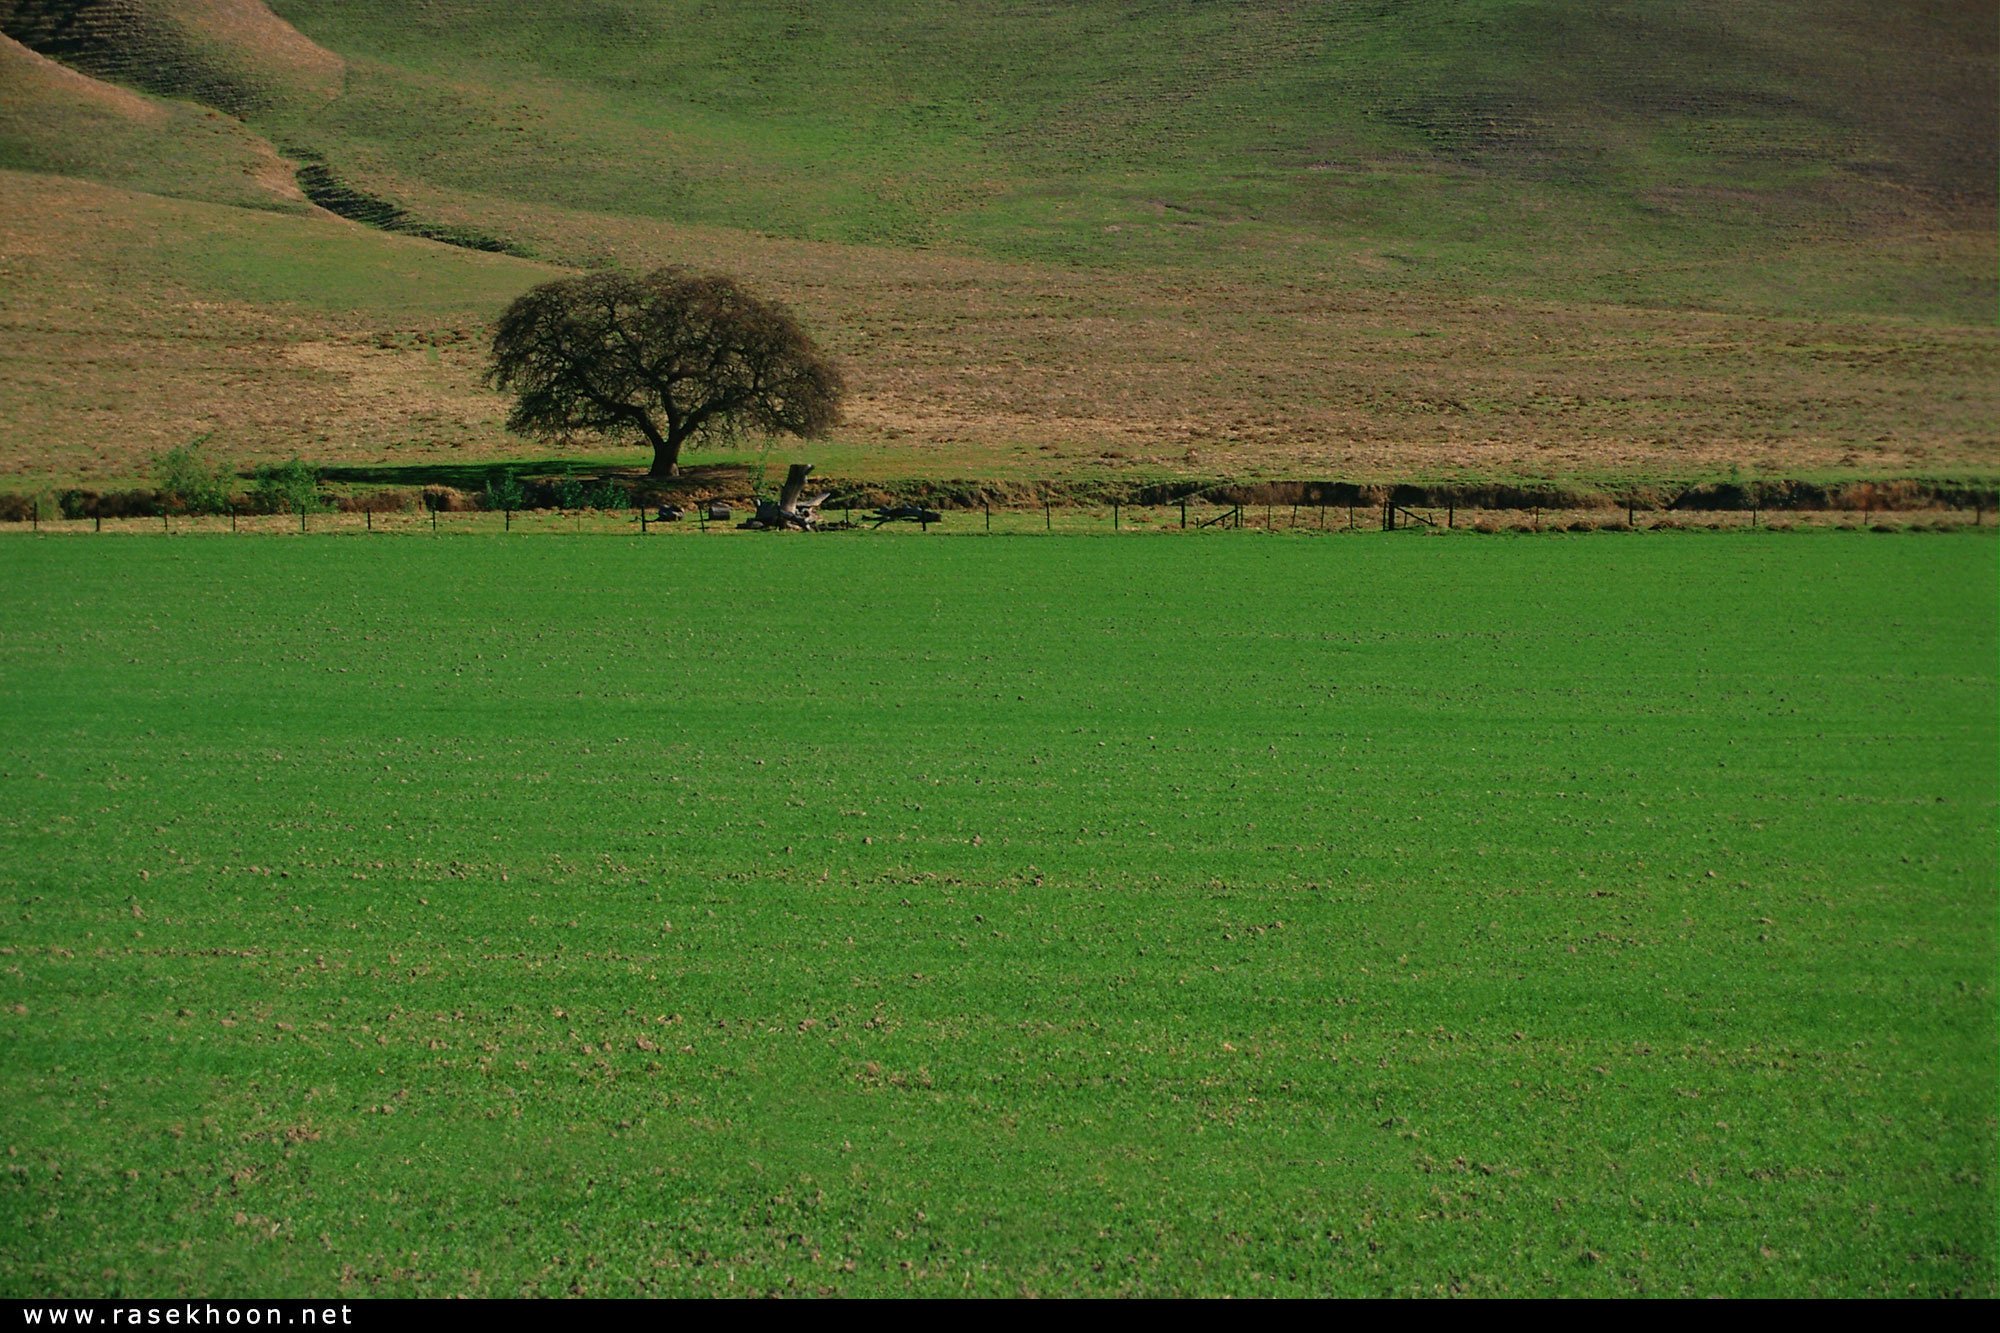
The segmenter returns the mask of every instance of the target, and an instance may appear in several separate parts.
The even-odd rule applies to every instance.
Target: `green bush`
[[[516,477],[509,473],[501,472],[489,477],[484,492],[484,507],[490,511],[498,510],[511,513],[522,508],[526,500],[526,491]]]
[[[254,475],[252,499],[261,512],[309,514],[319,512],[326,507],[320,494],[318,473],[300,460],[295,458],[283,464],[268,464],[258,467]]]
[[[220,461],[209,458],[202,450],[209,436],[203,434],[185,445],[168,450],[156,460],[155,475],[162,504],[170,513],[212,514],[228,512],[231,470]]]

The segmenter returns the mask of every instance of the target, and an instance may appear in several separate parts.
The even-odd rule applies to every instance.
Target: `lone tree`
[[[486,380],[517,398],[507,424],[514,431],[563,442],[579,431],[642,439],[654,446],[652,477],[677,476],[681,451],[692,442],[733,438],[746,431],[816,437],[837,421],[844,387],[840,372],[782,305],[755,298],[727,275],[702,275],[675,265],[640,276],[611,272],[561,279],[535,287],[510,304],[497,326]]]

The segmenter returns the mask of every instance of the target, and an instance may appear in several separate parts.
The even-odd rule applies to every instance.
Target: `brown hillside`
[[[283,105],[313,105],[338,94],[345,66],[340,57],[309,40],[277,16],[260,0],[0,0],[0,28],[27,46],[92,75],[169,96],[188,98],[237,114]]]

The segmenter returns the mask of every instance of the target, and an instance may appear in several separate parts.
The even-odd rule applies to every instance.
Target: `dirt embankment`
[[[1615,511],[1630,508],[1648,512],[1849,511],[1857,513],[1964,509],[2000,512],[2000,487],[1989,481],[1920,479],[1838,482],[1775,480],[1587,486],[1520,483],[1371,484],[1336,481],[1236,481],[1195,479],[1141,483],[1100,480],[1003,481],[949,480],[849,483],[835,477],[814,477],[813,487],[831,492],[829,510],[915,503],[942,511],[1042,507],[1167,506],[1186,501],[1210,505],[1376,507],[1392,503],[1406,508],[1508,511]],[[599,508],[710,500],[747,501],[755,488],[752,470],[739,465],[694,466],[669,481],[628,474],[541,476],[494,468],[494,477],[511,476],[510,500],[497,500],[495,491],[435,484],[401,488],[337,485],[324,497],[329,506],[353,512],[425,508],[451,512],[498,508]],[[0,494],[0,522],[23,522],[42,517],[153,517],[169,507],[154,489],[100,492],[72,488],[58,492]],[[237,497],[241,512],[256,512],[248,497]]]
[[[1468,482],[1396,484],[1309,480],[1232,481],[1195,479],[1141,483],[1114,481],[989,482],[973,480],[919,480],[845,485],[832,477],[814,481],[850,504],[919,503],[942,509],[1123,504],[1156,506],[1196,500],[1225,505],[1373,506],[1389,503],[1412,507],[1506,510],[1615,510],[1632,506],[1653,511],[1843,510],[1886,511],[1944,508],[2000,508],[2000,489],[1993,482],[1907,479],[1842,482],[1767,480],[1720,482],[1656,482],[1600,485]]]

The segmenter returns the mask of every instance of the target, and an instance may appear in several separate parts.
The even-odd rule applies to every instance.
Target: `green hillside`
[[[988,471],[1095,463],[1202,467],[1543,470],[1716,464],[1800,469],[1990,467],[1994,350],[1997,25],[1988,3],[1554,3],[1549,0],[1255,3],[696,4],[672,0],[598,0],[548,8],[478,0],[0,0],[0,29],[112,93],[139,92],[161,125],[57,152],[47,126],[84,122],[84,94],[14,77],[27,50],[0,67],[0,167],[218,203],[300,209],[283,188],[246,198],[244,153],[282,154],[315,201],[362,221],[565,265],[726,260],[805,309],[858,369],[852,444],[948,445],[935,462]],[[1493,382],[1470,382],[1455,332],[1556,324],[1558,344],[1598,336],[1606,308],[1662,312],[1646,342],[1688,340],[1687,318],[1741,320],[1691,336],[1733,347],[1734,380],[1675,383],[1638,396],[1690,405],[1686,416],[1620,418],[1614,385],[1681,374],[1677,353],[1620,352],[1612,384],[1587,392],[1503,352]],[[1791,377],[1789,344],[1860,349],[1876,406],[1824,413],[1852,392]],[[1385,407],[1323,367],[1387,336],[1416,376]],[[1152,383],[1167,348],[1193,338],[1211,352],[1198,393]],[[1274,311],[1275,327],[1207,317],[1210,307]],[[1424,431],[1384,431],[1383,418],[1418,403]],[[0,235],[11,253],[43,247],[20,220]],[[369,317],[365,297],[349,310],[372,333],[410,333]],[[183,423],[134,420],[138,434],[165,438]],[[480,427],[478,448],[518,448]]]
[[[1479,289],[1531,283],[1537,292],[1670,300],[1726,298],[1700,274],[1651,271],[1679,262],[1736,261],[1792,249],[1801,233],[1826,239],[1990,221],[1994,190],[1995,30],[1989,5],[1618,3],[1195,4],[715,5],[638,0],[559,7],[280,0],[276,10],[351,62],[343,96],[284,127],[391,189],[464,193],[846,242],[957,246],[1033,259],[1337,266],[1350,281],[1406,272]],[[1945,292],[1914,296],[1923,313],[1968,313]],[[1991,295],[1987,273],[1957,295],[1967,304]],[[1848,292],[1828,304],[1873,304],[1880,295]]]

